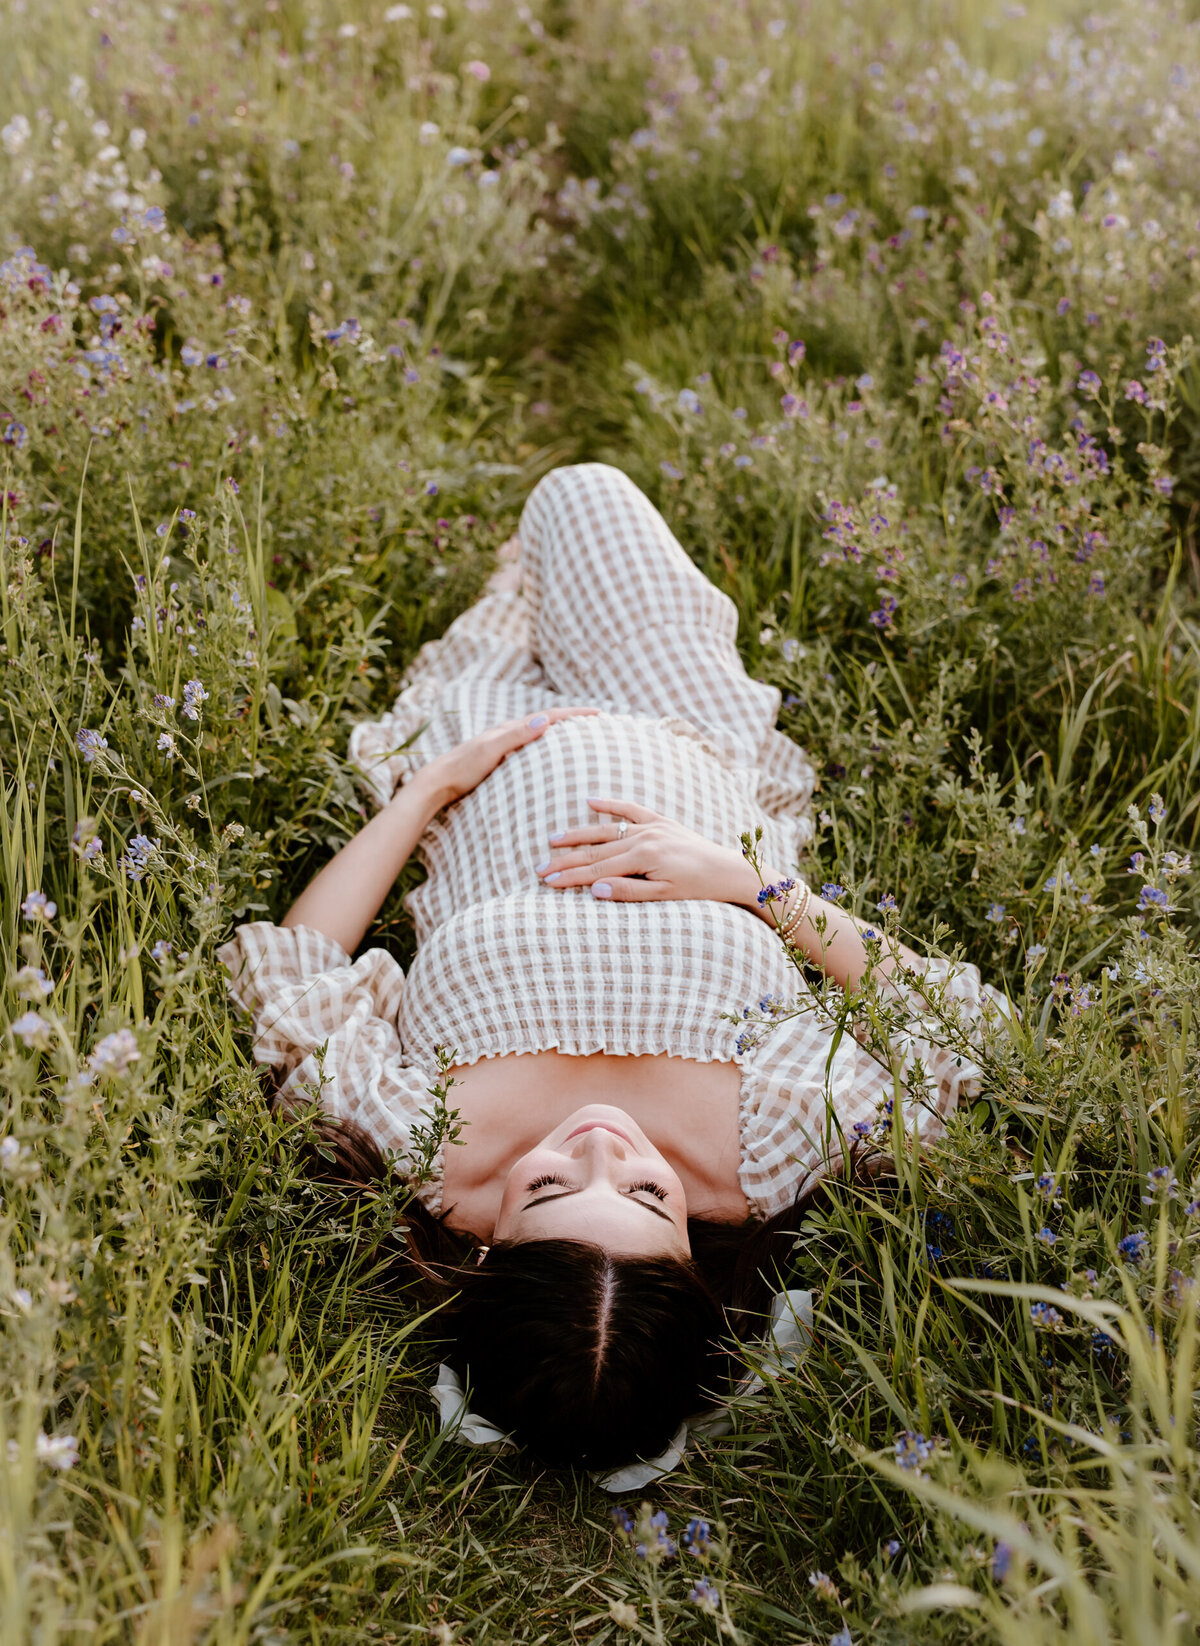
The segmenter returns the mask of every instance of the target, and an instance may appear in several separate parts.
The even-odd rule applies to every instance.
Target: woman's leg
[[[476,715],[495,722],[544,706],[554,699],[545,674],[532,649],[533,626],[528,605],[521,594],[509,589],[486,593],[451,624],[443,636],[423,646],[405,674],[404,685],[392,709],[377,720],[360,722],[350,735],[349,758],[366,775],[381,803],[386,803],[395,788],[437,752],[482,728],[461,712],[468,697],[474,700]],[[457,707],[452,722],[441,712],[449,701]]]
[[[612,699],[632,713],[684,718],[710,737],[734,760],[761,769],[760,799],[768,810],[781,814],[805,807],[815,778],[803,750],[776,730],[780,692],[747,676],[736,647],[737,607],[694,566],[658,511],[623,472],[604,464],[584,464],[552,470],[534,489],[521,516],[522,590],[532,621],[532,645],[554,689],[575,700]]]

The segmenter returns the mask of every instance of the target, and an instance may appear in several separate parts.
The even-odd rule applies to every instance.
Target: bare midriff
[[[731,1062],[701,1062],[664,1055],[622,1056],[598,1053],[580,1057],[545,1051],[496,1057],[452,1068],[448,1107],[459,1110],[460,1143],[446,1149],[443,1202],[451,1226],[478,1230],[494,1219],[510,1166],[571,1114],[588,1103],[612,1104],[626,1111],[679,1173],[692,1215],[739,1223],[750,1213],[737,1176],[740,1159],[739,1115],[741,1068]]]

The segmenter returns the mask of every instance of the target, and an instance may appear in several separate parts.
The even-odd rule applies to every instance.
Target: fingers
[[[483,735],[496,738],[501,746],[510,752],[522,747],[535,740],[552,724],[568,718],[594,716],[603,712],[597,708],[586,707],[555,708],[537,711],[523,719],[502,724]]]
[[[602,901],[625,902],[658,901],[667,899],[670,894],[669,887],[662,883],[642,879],[621,877],[610,873],[594,883],[591,889],[593,897]]]
[[[597,823],[563,831],[549,836],[549,843],[553,852],[557,853],[584,846],[605,844],[619,839],[616,823]]]
[[[627,818],[630,822],[649,822],[657,819],[659,815],[650,808],[630,801],[589,797],[588,804],[592,810]]]
[[[628,842],[613,843],[606,846],[598,846],[587,852],[575,852],[565,861],[553,860],[547,865],[539,865],[537,870],[544,882],[558,889],[592,885],[598,880],[611,878],[613,874],[628,877],[639,872],[636,854],[631,851]]]
[[[538,711],[521,721],[512,723],[509,727],[500,729],[510,731],[515,735],[519,736],[526,731],[543,732],[548,725],[564,719],[575,717],[595,716],[602,712],[597,708],[585,706],[581,707],[555,708]]]

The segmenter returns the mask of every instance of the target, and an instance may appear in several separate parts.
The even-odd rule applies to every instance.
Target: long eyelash
[[[644,1181],[633,1184],[630,1192],[643,1191],[649,1192],[661,1201],[665,1201],[668,1193],[658,1184],[652,1181]]]
[[[565,1187],[569,1187],[568,1183],[561,1177],[548,1174],[535,1179],[528,1187],[527,1192],[531,1193],[539,1189],[553,1184]]]

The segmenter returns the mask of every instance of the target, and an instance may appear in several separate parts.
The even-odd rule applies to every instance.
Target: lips
[[[569,1141],[575,1137],[592,1130],[599,1129],[607,1131],[618,1137],[630,1147],[634,1147],[632,1139],[624,1132],[610,1123],[602,1121],[592,1121],[583,1124],[572,1131],[564,1141]]]

